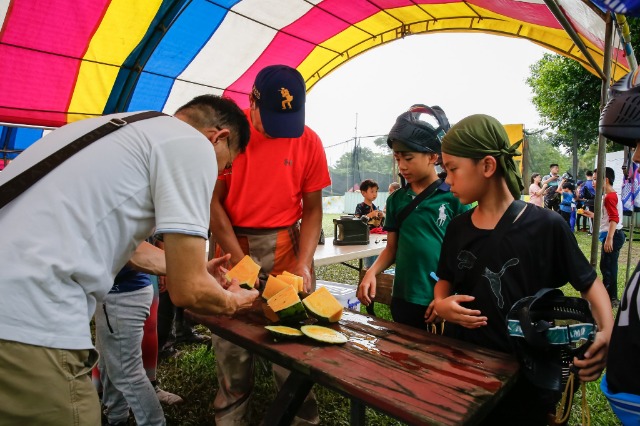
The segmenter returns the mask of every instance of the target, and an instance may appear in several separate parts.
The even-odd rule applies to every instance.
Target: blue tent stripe
[[[226,15],[228,11],[237,1],[220,2],[216,4],[203,0],[196,0],[191,3],[188,8],[184,9],[162,39],[148,61],[138,81],[127,109],[131,111],[146,110],[162,110],[168,98],[176,77],[182,73],[213,35]]]
[[[1,126],[0,139],[0,159],[13,159],[20,153],[42,137],[43,133],[43,129],[7,127],[5,126]],[[17,152],[6,152],[8,151],[19,151]]]

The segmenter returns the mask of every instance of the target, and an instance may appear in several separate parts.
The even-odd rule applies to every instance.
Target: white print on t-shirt
[[[437,221],[438,226],[441,227],[443,226],[447,218],[446,210],[446,203],[443,203],[439,208],[439,215]]]
[[[477,258],[474,254],[468,251],[464,250],[461,250],[456,259],[460,261],[457,268],[461,269],[471,269],[473,266]]]
[[[636,272],[633,277],[626,289],[622,304],[620,308],[618,326],[629,326],[630,310],[630,304],[633,299],[633,295],[638,284],[638,280],[640,275],[640,272]],[[640,298],[636,302],[640,305]],[[640,312],[640,306],[638,308],[638,312]]]
[[[519,263],[519,259],[515,258],[512,258],[505,263],[499,273],[495,273],[485,267],[485,271],[483,276],[488,279],[491,288],[497,300],[498,307],[501,308],[503,307],[504,303],[503,297],[501,293],[501,277],[505,271],[508,267],[517,265]]]

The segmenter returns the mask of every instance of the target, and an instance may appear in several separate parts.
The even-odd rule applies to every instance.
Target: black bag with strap
[[[40,161],[0,186],[0,209],[12,201],[62,163],[75,154],[92,143],[116,130],[134,122],[142,120],[167,115],[163,113],[155,111],[147,111],[120,118],[113,118],[108,122],[85,134]]]

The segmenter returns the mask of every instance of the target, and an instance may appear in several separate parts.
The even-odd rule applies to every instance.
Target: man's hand
[[[243,289],[237,284],[236,280],[232,280],[234,281],[228,286],[227,290],[232,293],[232,297],[236,304],[236,311],[238,311],[250,308],[253,304],[253,303],[259,295],[258,291],[254,289],[250,290]]]
[[[603,247],[604,251],[608,253],[614,252],[613,251],[613,238],[608,236],[607,237],[604,242]]]
[[[360,302],[365,306],[369,306],[376,295],[376,289],[377,283],[375,275],[373,274],[366,273],[358,287],[357,293],[357,297]]]
[[[221,257],[211,259],[207,264],[207,270],[211,276],[212,275],[224,288],[228,288],[228,284],[225,276],[228,271],[227,266],[228,268],[230,262],[231,254],[228,253]]]
[[[305,292],[310,293],[314,290],[310,287],[312,286],[311,281],[311,271],[310,266],[303,263],[298,263],[294,269],[294,270],[290,272],[303,278],[303,288]]]
[[[477,310],[472,310],[464,307],[460,304],[463,303],[473,301],[475,297],[467,295],[454,295],[438,300],[435,301],[434,308],[436,315],[446,320],[470,329],[486,326],[488,318],[485,316],[481,316],[481,311]]]

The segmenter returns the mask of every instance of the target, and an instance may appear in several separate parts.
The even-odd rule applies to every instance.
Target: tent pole
[[[594,221],[593,228],[599,227],[602,214],[602,203],[603,187],[605,175],[604,171],[606,164],[606,138],[601,134],[599,134],[598,141],[598,157],[597,168],[598,170],[596,182],[596,192],[594,206]],[[600,109],[602,110],[607,101],[610,82],[611,64],[611,56],[614,26],[612,17],[609,13],[606,18],[606,27],[604,51],[604,70],[605,78],[603,78],[601,89],[601,100]],[[595,229],[592,232],[591,257],[591,264],[596,268],[599,243],[599,232]]]
[[[586,46],[562,11],[555,0],[544,0],[549,9],[553,14],[570,37],[574,43],[579,49],[597,74],[603,80],[608,80],[606,75],[589,52]],[[611,19],[609,14],[607,14],[608,18],[607,25]],[[605,61],[611,57],[605,54]],[[609,46],[605,41],[605,49]],[[607,36],[610,29],[607,26]]]
[[[616,19],[622,40],[624,41],[624,49],[629,62],[631,73],[637,69],[637,63],[632,45],[630,39],[630,30],[625,16],[620,14],[616,14]],[[634,189],[635,183],[635,176],[633,176],[632,190],[632,206],[631,211],[632,211],[629,229],[629,238],[627,258],[625,283],[628,281],[630,273],[632,248],[636,214],[635,209],[635,193]],[[624,150],[625,164],[627,167],[627,173],[631,173],[633,175],[633,164],[631,160],[632,156],[629,147],[625,146]]]

